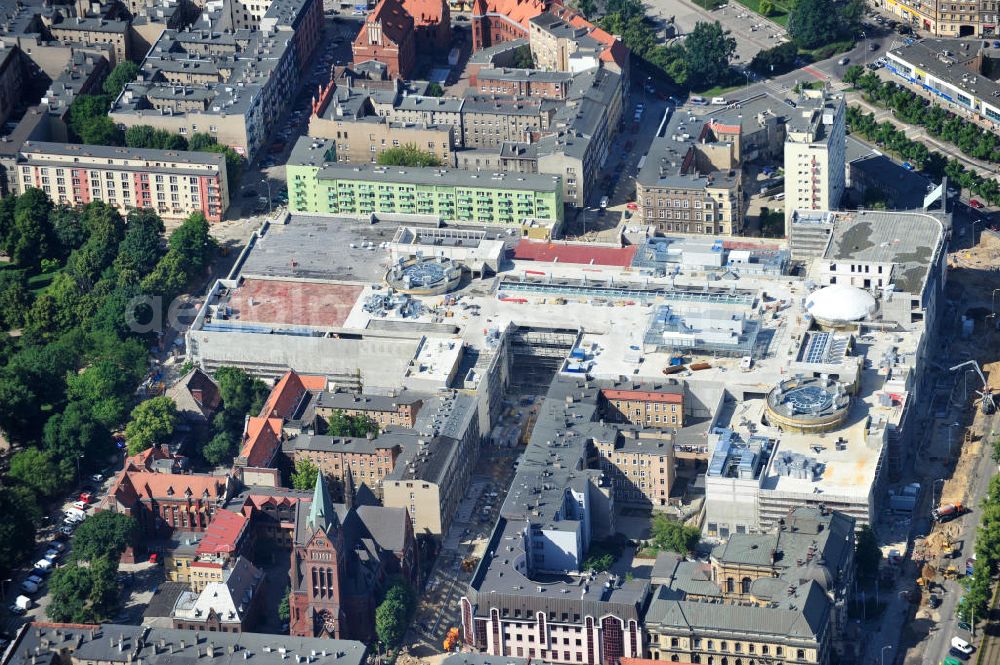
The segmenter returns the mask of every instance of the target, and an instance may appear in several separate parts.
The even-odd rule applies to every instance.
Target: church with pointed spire
[[[290,634],[294,636],[365,640],[374,638],[374,611],[395,577],[401,577],[412,585],[416,585],[418,572],[417,549],[410,519],[405,510],[357,503],[351,478],[345,485],[345,503],[333,503],[324,475],[318,474],[311,501],[302,501],[297,506],[291,557]]]

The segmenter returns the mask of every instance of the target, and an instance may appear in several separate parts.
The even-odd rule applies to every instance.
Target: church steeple
[[[355,493],[355,486],[352,472],[349,465],[346,470],[344,485],[344,503],[347,511],[351,511],[354,507]]]
[[[340,524],[322,472],[318,472],[312,503],[306,524],[312,531],[320,529],[326,532]]]

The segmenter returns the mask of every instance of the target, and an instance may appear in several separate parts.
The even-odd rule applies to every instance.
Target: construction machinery
[[[459,630],[456,626],[449,629],[443,642],[443,647],[446,652],[450,652],[459,642]]]
[[[942,523],[950,521],[964,514],[969,511],[960,502],[943,504],[932,510],[931,516],[937,523]]]
[[[979,396],[979,405],[982,413],[988,415],[993,413],[995,409],[995,403],[992,391],[977,361],[973,359],[961,363],[950,368],[950,371],[955,371],[971,365],[979,377],[983,384],[983,391],[976,391]]]

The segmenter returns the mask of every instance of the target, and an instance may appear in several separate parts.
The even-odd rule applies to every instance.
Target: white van
[[[694,105],[703,106],[708,104],[707,100],[703,97],[697,96],[691,96],[689,99],[690,103]]]
[[[960,638],[956,636],[951,639],[951,646],[961,652],[967,654],[971,654],[974,649],[971,644]]]
[[[785,199],[785,193],[783,192],[774,196],[774,200],[779,201],[781,201]]]
[[[712,106],[713,105],[721,105],[723,106],[727,104],[725,97],[713,97],[711,101]]]
[[[65,516],[76,520],[83,521],[86,517],[86,513],[82,510],[78,508],[72,507],[65,510]]]

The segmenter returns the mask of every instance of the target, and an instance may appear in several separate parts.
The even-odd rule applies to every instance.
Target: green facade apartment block
[[[353,216],[364,216],[374,213],[425,215],[456,221],[519,225],[525,218],[562,225],[563,217],[562,187],[559,176],[511,173],[496,174],[436,168],[384,167],[374,165],[326,164],[320,167],[316,160],[293,162],[294,152],[287,165],[290,211]]]

